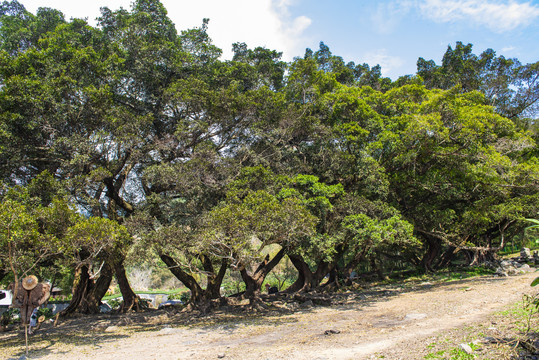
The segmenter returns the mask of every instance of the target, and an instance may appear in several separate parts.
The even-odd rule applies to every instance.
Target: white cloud
[[[506,46],[508,47],[504,47],[500,50],[503,52],[510,52],[516,49],[514,48],[516,47],[510,46]]]
[[[376,11],[371,16],[371,20],[374,30],[381,34],[391,34],[413,7],[413,2],[409,0],[399,0],[386,3],[382,2],[378,5]]]
[[[218,0],[203,0],[186,2],[180,6],[173,0],[162,0],[169,11],[169,15],[180,30],[200,26],[203,18],[210,18],[208,33],[216,45],[223,49],[225,57],[230,58],[232,43],[237,42],[245,42],[250,47],[262,46],[284,52],[284,58],[288,60],[299,54],[299,45],[304,31],[311,24],[311,20],[304,16],[292,17],[289,11],[290,1],[282,0],[230,0],[226,1]]]
[[[512,0],[423,0],[418,3],[419,8],[423,15],[437,22],[470,21],[487,27],[496,32],[502,32],[514,29],[519,26],[524,26],[529,24],[539,16],[539,8],[529,2],[520,2]]]
[[[232,54],[231,49],[233,42],[245,42],[250,47],[263,46],[283,52],[284,60],[290,60],[295,56],[301,55],[304,48],[301,44],[305,43],[303,36],[304,32],[311,24],[312,20],[305,16],[292,16],[289,9],[293,4],[293,0],[200,0],[196,1],[174,0],[160,0],[168,11],[168,15],[176,25],[178,31],[201,26],[203,17],[210,19],[208,32],[214,43],[222,49],[226,58],[230,58]],[[34,13],[38,7],[50,7],[58,9],[64,13],[67,18],[76,17],[83,18],[87,17],[90,23],[95,25],[94,19],[100,15],[99,7],[106,6],[113,10],[123,7],[130,10],[131,0],[101,0],[87,1],[61,0],[19,0],[30,11]]]
[[[362,58],[361,62],[365,62],[371,66],[378,64],[382,67],[381,68],[383,76],[391,76],[394,74],[398,73],[398,69],[400,69],[404,64],[404,60],[397,56],[392,56],[388,54],[386,49],[380,49],[378,50],[366,53]]]

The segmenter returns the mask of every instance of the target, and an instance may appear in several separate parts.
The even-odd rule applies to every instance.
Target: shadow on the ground
[[[36,334],[29,337],[29,358],[38,359],[53,353],[59,358],[74,347],[86,346],[86,349],[98,350],[103,344],[127,337],[136,332],[160,332],[164,335],[179,331],[183,328],[196,328],[202,333],[218,330],[224,334],[233,334],[240,328],[251,325],[276,326],[299,321],[295,315],[307,314],[325,307],[316,304],[320,302],[330,304],[325,306],[335,311],[361,311],[369,309],[375,303],[387,301],[402,294],[412,292],[422,293],[447,288],[448,290],[461,286],[463,291],[468,289],[471,283],[476,284],[494,282],[504,282],[506,278],[489,276],[450,281],[421,281],[368,287],[335,293],[311,292],[301,297],[302,301],[293,295],[279,293],[272,295],[263,294],[260,299],[263,306],[255,308],[249,305],[226,305],[205,313],[171,308],[160,310],[149,310],[141,313],[92,315],[62,320],[56,328],[50,323],[45,324]],[[0,333],[0,340],[3,348],[8,350],[7,356],[17,360],[25,352],[24,332],[13,329],[7,333]],[[385,326],[385,321],[389,321],[391,325],[395,319],[380,319],[380,326]]]
[[[33,335],[29,335],[28,339],[29,351],[28,359],[38,359],[49,355],[53,353],[60,359],[62,354],[68,353],[71,349],[80,345],[91,345],[96,348],[99,348],[101,344],[127,337],[128,335],[107,333],[96,331],[90,331],[86,329],[82,329],[75,323],[68,323],[63,326],[53,328],[52,325],[43,327]],[[12,356],[8,359],[19,359],[26,353],[24,330],[14,329],[8,333],[0,334],[0,339],[7,356]]]

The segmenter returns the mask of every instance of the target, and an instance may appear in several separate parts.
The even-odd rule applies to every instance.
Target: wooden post
[[[26,352],[26,356],[28,356],[28,324],[25,324],[25,338]]]

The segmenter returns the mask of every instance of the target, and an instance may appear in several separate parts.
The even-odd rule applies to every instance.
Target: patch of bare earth
[[[529,273],[513,277],[484,277],[437,284],[423,283],[412,286],[397,286],[379,287],[366,291],[344,293],[332,296],[332,306],[303,305],[282,299],[268,298],[269,309],[263,314],[251,313],[246,306],[243,311],[223,309],[206,316],[194,317],[193,313],[166,311],[129,315],[110,315],[64,321],[57,328],[47,325],[30,339],[30,358],[46,360],[59,359],[248,359],[419,359],[434,353],[443,341],[456,348],[462,339],[493,337],[499,336],[500,328],[496,323],[495,313],[521,300],[523,294],[533,292],[530,284],[537,274]],[[24,336],[12,331],[0,335],[0,358],[19,358],[24,352]],[[474,356],[480,358],[487,355],[479,350]],[[502,351],[498,358],[503,359],[507,353]]]

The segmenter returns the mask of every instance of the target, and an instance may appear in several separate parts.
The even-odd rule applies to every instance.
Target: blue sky
[[[333,53],[356,63],[380,64],[384,75],[395,79],[399,76],[415,73],[417,58],[433,59],[439,64],[448,45],[454,46],[456,41],[473,44],[476,55],[488,48],[492,48],[500,55],[511,58],[516,57],[523,63],[539,61],[539,0],[335,0],[331,1],[323,0],[161,0],[179,31],[200,25],[203,18],[210,18],[209,33],[216,45],[223,49],[225,57],[230,57],[231,44],[235,42],[246,42],[250,47],[261,46],[282,51],[285,61],[304,54],[305,48],[317,49],[321,40],[328,45]],[[131,0],[18,0],[34,14],[38,7],[51,7],[61,10],[68,19],[72,17],[86,18],[94,26],[100,7],[106,6],[113,10],[123,7],[129,9]]]

